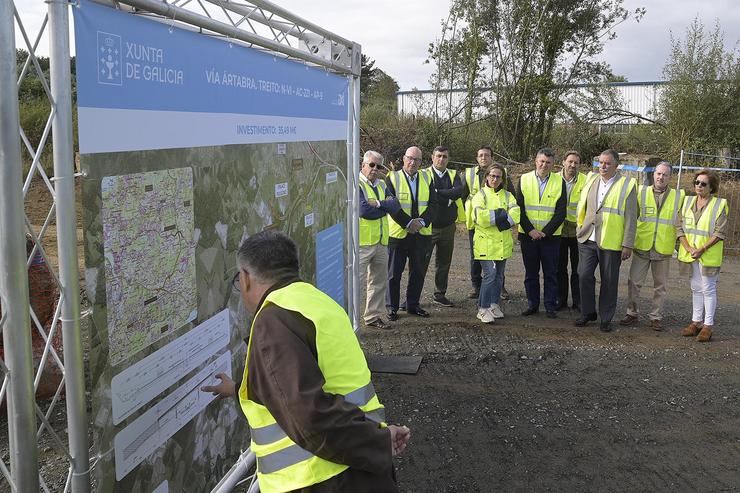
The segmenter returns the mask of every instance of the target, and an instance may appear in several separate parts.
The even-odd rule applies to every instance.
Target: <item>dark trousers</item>
[[[541,267],[543,276],[544,292],[544,306],[546,311],[557,311],[557,262],[560,245],[560,237],[556,236],[534,241],[524,233],[520,238],[521,249],[525,271],[525,278],[524,282],[529,308],[539,309],[540,300],[540,290],[539,275]]]
[[[389,238],[388,249],[389,253],[388,268],[388,288],[386,298],[386,308],[393,311],[397,311],[399,307],[400,293],[400,282],[408,258],[409,268],[409,278],[406,291],[406,308],[410,310],[418,307],[424,281],[425,259],[431,243],[431,237],[418,234],[408,234],[404,239]]]
[[[436,248],[435,267],[435,289],[434,298],[444,296],[447,290],[448,284],[448,279],[453,253],[456,228],[456,223],[451,224],[440,228],[432,227],[432,238],[430,246],[425,257],[424,276],[425,277],[430,263],[433,250]]]
[[[558,282],[558,304],[567,306],[568,302],[569,286],[572,296],[572,303],[574,307],[580,306],[580,290],[578,272],[578,262],[579,258],[578,247],[578,243],[576,237],[561,237],[557,274]],[[568,274],[568,262],[570,258],[571,269],[570,276]]]
[[[594,241],[587,241],[578,245],[579,253],[579,267],[578,271],[580,282],[581,306],[581,313],[585,315],[596,313],[595,286],[595,271],[597,264],[600,272],[600,286],[598,312],[601,322],[611,322],[616,309],[619,279],[619,271],[621,263],[621,251],[601,250]]]
[[[475,230],[468,230],[469,237],[470,253],[470,275],[472,286],[475,290],[480,290],[481,285],[482,281],[482,269],[481,264],[479,260],[475,260],[474,256],[474,252],[473,241]]]

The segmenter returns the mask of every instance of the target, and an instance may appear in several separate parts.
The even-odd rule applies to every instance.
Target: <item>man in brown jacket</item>
[[[343,491],[396,493],[397,489],[392,458],[405,449],[411,435],[406,426],[380,425],[363,410],[355,392],[345,395],[325,391],[352,371],[337,374],[330,363],[342,356],[318,344],[332,323],[332,335],[340,329],[353,347],[344,346],[340,352],[358,354],[361,361],[354,360],[341,369],[366,365],[360,348],[347,317],[332,317],[321,327],[305,313],[283,307],[275,296],[279,291],[312,292],[311,299],[323,298],[319,306],[335,304],[331,299],[300,280],[297,247],[290,238],[279,232],[267,230],[246,238],[238,252],[239,271],[233,281],[248,311],[256,316],[252,324],[247,361],[247,385],[238,386],[227,374],[216,374],[221,384],[204,387],[200,390],[224,396],[238,396],[242,410],[264,407],[275,421],[275,425],[260,428],[270,430],[268,441],[288,438],[300,448],[303,462],[314,461],[316,457],[335,464],[343,465],[347,468],[332,477],[315,479],[320,464],[313,466],[314,480],[309,472],[302,475],[308,478],[297,488],[276,488],[274,479],[272,491],[294,491],[302,493],[324,493]],[[264,475],[277,472],[261,465],[270,455],[262,457],[257,453],[258,474]],[[363,388],[363,400],[371,401],[375,395],[371,383]],[[291,467],[300,469],[302,463],[297,460]],[[339,313],[342,309],[336,305],[331,311]],[[258,443],[253,431],[252,444]],[[249,423],[253,429],[259,427],[254,423]],[[261,491],[269,491],[264,484]],[[278,468],[288,467],[282,463]]]
[[[575,322],[575,326],[585,326],[588,322],[597,320],[595,292],[595,268],[599,266],[601,283],[599,296],[598,315],[601,330],[607,332],[611,330],[610,323],[616,310],[619,280],[619,271],[621,262],[630,258],[635,240],[637,220],[637,196],[635,180],[618,172],[619,156],[613,149],[606,149],[599,157],[599,166],[598,175],[590,178],[583,189],[578,207],[576,236],[579,243],[579,265],[578,269],[581,295],[581,315]]]

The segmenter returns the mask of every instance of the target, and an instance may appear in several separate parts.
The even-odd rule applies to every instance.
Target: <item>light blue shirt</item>
[[[541,201],[541,199],[543,194],[550,177],[550,173],[548,173],[547,177],[543,180],[541,180],[539,176],[535,173],[535,175],[538,181],[539,187],[539,197]]]

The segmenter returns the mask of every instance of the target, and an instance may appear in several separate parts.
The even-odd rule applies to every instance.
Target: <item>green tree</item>
[[[740,113],[737,108],[737,102],[740,98],[740,60],[737,43],[731,51],[725,51],[723,34],[718,21],[711,32],[707,32],[701,21],[695,19],[687,28],[683,39],[671,37],[672,48],[663,72],[665,80],[669,82],[661,95],[659,109],[670,157],[677,160],[681,149],[704,151],[713,153],[736,152],[740,149]]]
[[[441,127],[462,120],[464,128],[477,119],[490,119],[492,131],[489,142],[514,159],[525,160],[535,148],[550,142],[556,116],[565,116],[577,122],[583,114],[581,104],[571,98],[577,84],[603,82],[612,74],[607,64],[596,60],[606,41],[615,37],[615,27],[630,18],[640,19],[644,13],[644,8],[631,13],[622,7],[622,0],[595,0],[588,2],[577,0],[452,0],[450,16],[443,24],[442,38],[430,46],[430,61],[434,61],[436,69],[431,81],[434,89],[464,88],[464,98],[454,105],[451,98],[443,104],[448,115],[436,117]],[[483,114],[475,114],[474,107],[485,107]],[[485,92],[475,89],[480,87],[491,88]],[[609,93],[605,84],[601,92]]]

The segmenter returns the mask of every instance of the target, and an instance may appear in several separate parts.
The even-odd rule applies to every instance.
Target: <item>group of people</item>
[[[429,167],[422,168],[422,150],[416,146],[406,149],[401,170],[389,170],[383,179],[384,157],[375,150],[364,153],[360,175],[360,283],[367,286],[367,300],[363,318],[366,326],[389,330],[401,311],[425,318],[430,314],[420,306],[420,297],[432,254],[436,248],[433,303],[447,307],[454,306],[446,295],[457,223],[464,223],[469,233],[472,298],[478,299],[477,318],[487,324],[504,317],[500,301],[504,293],[506,263],[518,240],[524,265],[527,306],[521,314],[528,317],[537,314],[542,306],[547,317],[558,318],[558,311],[571,307],[580,313],[574,324],[579,327],[598,320],[601,331],[610,332],[616,311],[620,264],[632,258],[628,279],[627,313],[618,323],[628,327],[639,322],[638,298],[649,269],[652,273],[654,290],[648,325],[661,331],[669,266],[677,246],[680,270],[691,278],[693,307],[692,320],[681,333],[705,343],[711,339],[717,302],[716,286],[723,255],[723,243],[727,226],[728,204],[717,196],[720,178],[710,170],[699,170],[694,177],[694,196],[670,187],[673,167],[663,160],[653,168],[653,185],[638,185],[636,180],[619,171],[620,155],[611,148],[600,153],[597,170],[581,171],[582,157],[576,150],[565,152],[560,172],[554,172],[555,152],[548,147],[536,151],[533,170],[521,176],[515,188],[504,165],[493,161],[493,149],[483,145],[476,154],[477,165],[461,172],[448,168],[449,148],[440,145],[433,150]],[[401,276],[409,263],[408,282],[403,303],[401,297]],[[601,279],[597,304],[595,271],[598,266]]]
[[[619,155],[609,148],[599,156],[598,172],[580,173],[581,155],[575,151],[566,152],[560,173],[553,173],[554,151],[545,147],[535,154],[535,169],[521,177],[515,191],[504,166],[493,161],[490,147],[480,147],[477,166],[460,173],[447,168],[449,150],[443,146],[434,149],[431,168],[420,170],[422,150],[411,146],[403,156],[403,167],[380,179],[383,156],[370,150],[363,157],[360,181],[360,252],[363,284],[367,282],[367,303],[364,316],[367,326],[388,328],[381,315],[397,321],[399,308],[419,317],[430,316],[418,303],[433,249],[437,248],[434,303],[453,306],[446,296],[448,274],[454,247],[455,223],[464,222],[469,230],[473,295],[478,298],[477,318],[488,324],[505,316],[500,305],[507,261],[517,240],[521,243],[528,306],[521,315],[534,316],[540,309],[540,270],[543,276],[545,313],[552,318],[569,303],[580,310],[577,326],[599,319],[601,330],[608,331],[615,312],[620,262],[633,258],[628,281],[628,312],[620,322],[628,326],[638,321],[637,297],[649,269],[653,274],[654,292],[650,326],[660,331],[668,268],[678,240],[678,262],[691,278],[693,317],[682,333],[707,342],[711,337],[728,211],[727,201],[716,196],[720,182],[715,173],[703,169],[694,176],[694,196],[670,188],[671,165],[663,161],[655,167],[653,185],[638,186],[635,180],[618,172]],[[249,312],[253,314],[244,369],[239,383],[222,373],[215,376],[221,382],[201,387],[202,391],[236,399],[250,426],[251,449],[255,454],[261,492],[398,491],[392,459],[408,446],[412,432],[405,426],[386,424],[385,410],[373,388],[370,370],[348,316],[329,296],[299,278],[298,249],[285,234],[267,229],[244,240],[239,250],[234,285]],[[400,279],[408,260],[410,272],[404,305],[400,303]],[[595,294],[595,268],[599,266],[601,279],[598,307]]]

